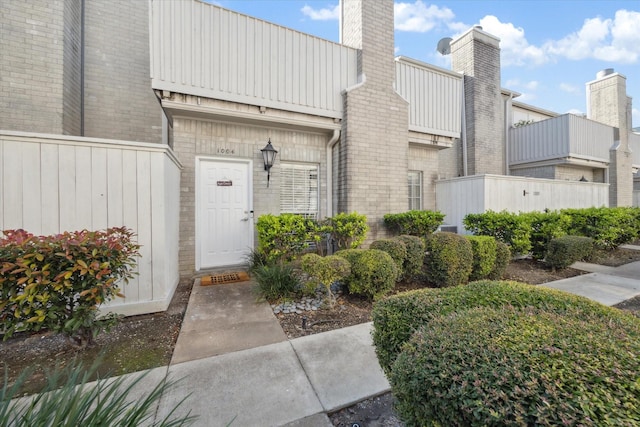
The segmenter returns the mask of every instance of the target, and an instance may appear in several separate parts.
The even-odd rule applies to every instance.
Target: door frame
[[[195,237],[194,241],[195,245],[195,270],[200,271],[202,267],[201,264],[200,233],[201,229],[200,220],[201,197],[200,192],[200,181],[201,165],[205,162],[211,162],[242,163],[248,165],[247,178],[247,198],[248,208],[251,213],[254,210],[253,205],[253,159],[244,159],[224,157],[208,156],[201,155],[195,157],[196,166],[195,169],[195,186],[194,190],[195,196]],[[255,231],[255,227],[253,215],[249,213],[249,220],[252,225],[249,242],[252,250],[255,244],[254,239]]]

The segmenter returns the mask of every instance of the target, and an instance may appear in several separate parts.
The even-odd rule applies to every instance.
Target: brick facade
[[[134,2],[124,0],[85,2],[85,37],[84,48],[82,43],[82,2],[78,0],[53,1],[35,0],[26,2],[21,0],[6,0],[0,9],[0,105],[0,129],[150,142],[162,142],[162,111],[150,85],[149,58],[148,3],[144,1]],[[84,49],[84,77],[82,59]],[[84,106],[82,90],[84,80]]]
[[[479,27],[474,27],[455,40],[451,42],[452,70],[464,73],[467,152],[468,175],[485,174],[505,174],[504,112],[500,87],[500,56],[499,39],[494,36],[483,31]],[[455,156],[452,160],[459,160],[462,156]]]
[[[610,69],[611,73],[599,74],[597,80],[587,83],[589,106],[589,118],[614,127],[614,146],[610,151],[609,182],[609,206],[631,206],[633,202],[633,189],[632,156],[629,146],[629,135],[631,131],[631,100],[626,93],[626,78]]]
[[[393,1],[343,0],[342,43],[360,50],[359,68],[361,84],[354,88],[347,89],[344,95],[344,111],[342,137],[339,147],[338,210],[348,212],[356,211],[367,215],[370,228],[369,241],[386,235],[382,222],[383,214],[406,211],[408,204],[407,174],[408,168],[408,105],[396,92],[393,87],[395,79],[393,20]]]

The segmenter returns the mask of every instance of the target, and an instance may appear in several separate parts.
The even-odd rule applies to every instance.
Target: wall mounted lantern
[[[267,182],[267,187],[269,187],[270,173],[270,168],[274,165],[276,156],[278,151],[274,149],[269,138],[267,145],[263,149],[259,150],[262,152],[264,164],[264,170],[268,171]]]

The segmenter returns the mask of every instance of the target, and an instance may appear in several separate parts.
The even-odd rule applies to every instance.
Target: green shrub
[[[381,250],[389,254],[395,262],[400,273],[397,280],[401,280],[405,275],[404,266],[407,256],[407,252],[406,245],[402,241],[394,239],[380,239],[382,240],[377,240],[371,243],[370,249],[376,249]]]
[[[355,249],[337,251],[336,255],[343,257],[351,264],[351,273],[345,280],[350,293],[363,295],[374,299],[378,299],[393,289],[398,276],[400,273],[394,261],[389,254],[380,250],[374,249],[361,250]]]
[[[9,387],[6,380],[0,390],[0,425],[16,427],[49,426],[137,426],[141,425],[166,426],[185,426],[193,424],[197,417],[189,414],[180,416],[175,413],[183,404],[185,399],[170,404],[171,411],[164,419],[154,420],[159,401],[178,381],[169,380],[166,376],[154,386],[146,385],[141,395],[139,390],[150,371],[133,376],[123,376],[113,379],[104,379],[93,383],[90,379],[96,376],[97,364],[87,370],[80,364],[74,363],[68,367],[54,371],[47,376],[47,385],[41,393],[24,399],[19,399],[18,391],[30,374],[28,370],[22,373],[16,383]]]
[[[501,279],[509,264],[511,260],[511,252],[508,245],[502,242],[496,241],[496,260],[493,269],[489,275],[488,278],[493,280],[497,280]]]
[[[379,361],[385,372],[389,373],[391,366],[402,346],[420,326],[427,325],[434,318],[476,307],[490,307],[499,308],[504,306],[525,307],[534,307],[561,314],[567,312],[584,310],[601,313],[603,318],[611,313],[611,309],[587,299],[551,289],[508,281],[476,281],[463,286],[439,289],[421,289],[392,296],[377,302],[372,310],[373,330],[373,340]]]
[[[566,234],[588,237],[592,238],[596,247],[603,249],[612,249],[617,247],[622,244],[627,243],[637,238],[640,230],[640,223],[637,219],[640,211],[640,208],[620,207],[603,207],[597,208],[596,207],[583,209],[565,209],[560,212],[570,217],[570,225]]]
[[[498,212],[489,211],[478,214],[467,214],[462,221],[466,229],[470,231],[475,235],[493,236],[497,240],[509,245],[513,254],[528,254],[531,248],[531,225],[529,219],[525,216],[505,211]]]
[[[424,261],[427,280],[432,284],[439,287],[446,287],[459,285],[467,282],[473,267],[473,254],[470,242],[463,236],[447,232],[439,232],[426,237],[425,242],[426,255]]]
[[[258,250],[264,254],[269,262],[283,262],[288,261],[301,254],[309,247],[309,242],[313,240],[312,232],[316,229],[315,222],[300,215],[290,214],[275,215],[267,214],[259,217],[256,224],[258,239]]]
[[[401,241],[405,244],[407,255],[403,266],[404,278],[409,279],[417,277],[422,274],[425,254],[425,244],[423,239],[416,236],[404,235],[393,238]]]
[[[567,310],[561,314],[542,309],[507,307],[483,307],[436,317],[416,332],[395,361],[389,376],[398,414],[409,425],[476,426],[556,426],[563,425],[586,426],[637,426],[640,422],[640,358],[640,321],[615,309]]]
[[[132,271],[139,255],[139,246],[133,242],[134,233],[126,228],[111,228],[104,231],[86,231],[68,232],[53,236],[35,236],[23,230],[4,230],[4,238],[0,239],[0,331],[6,340],[16,331],[35,331],[46,329],[68,335],[76,345],[83,347],[89,345],[100,331],[112,325],[118,318],[114,315],[108,315],[98,319],[98,306],[118,296],[123,297],[118,287],[119,282],[126,284],[133,275]]]
[[[331,288],[332,283],[345,278],[349,275],[351,270],[349,262],[344,258],[335,255],[323,257],[316,254],[305,254],[301,260],[301,270],[308,275],[310,282],[314,289],[319,285],[324,286],[332,304],[334,297]]]
[[[288,264],[283,264],[277,263],[275,264],[268,264],[259,266],[252,271],[256,281],[256,291],[259,296],[269,301],[273,301],[283,299],[290,298],[296,295],[300,288],[300,284],[292,266]]]
[[[568,267],[575,262],[582,260],[590,256],[594,248],[593,239],[587,237],[577,236],[563,236],[558,238],[551,240],[549,244],[545,259],[545,263],[554,269],[562,269]]]
[[[531,235],[530,239],[531,245],[531,253],[534,258],[540,260],[544,258],[549,243],[552,239],[566,235],[570,222],[570,217],[559,212],[531,212],[519,214],[526,218],[531,227]]]
[[[426,211],[413,210],[408,212],[393,214],[387,214],[383,216],[384,224],[392,233],[409,235],[423,237],[436,231],[443,222],[445,215],[436,211]]]
[[[367,220],[366,216],[354,212],[352,213],[340,213],[330,218],[327,218],[327,224],[330,230],[332,240],[336,243],[338,249],[354,249],[360,246],[365,240],[368,229]]]
[[[491,274],[495,267],[497,252],[497,246],[495,238],[490,236],[465,236],[471,244],[473,255],[473,268],[468,280],[478,280],[487,278]]]

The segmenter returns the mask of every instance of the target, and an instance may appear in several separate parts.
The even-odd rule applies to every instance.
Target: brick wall
[[[408,204],[407,175],[408,167],[408,105],[393,89],[395,79],[393,1],[343,0],[342,38],[345,45],[361,49],[359,65],[361,85],[350,89],[344,94],[344,113],[342,135],[339,147],[338,210],[349,212],[356,211],[367,215],[370,228],[368,242],[387,234],[382,226],[382,218],[385,213],[406,211]]]
[[[62,134],[63,130],[64,80],[63,59],[65,48],[65,1],[35,0],[31,1],[17,0],[3,0],[0,10],[0,129]]]
[[[589,104],[589,118],[617,128],[616,144],[610,152],[609,181],[610,185],[609,196],[610,206],[631,206],[633,202],[633,190],[632,157],[629,147],[629,135],[631,128],[630,114],[631,106],[631,101],[626,92],[626,77],[617,73],[598,75],[598,79],[587,84]]]
[[[161,142],[162,128],[161,109],[151,87],[149,61],[149,48],[148,1],[111,0],[109,1],[87,1],[85,15],[86,27],[85,46],[85,136],[150,142]]]
[[[197,196],[196,181],[196,156],[204,156],[224,160],[224,158],[249,159],[253,161],[253,197],[254,223],[260,215],[269,213],[280,214],[280,166],[282,162],[295,162],[319,165],[320,184],[319,217],[323,218],[326,214],[326,145],[330,137],[328,133],[315,133],[258,126],[180,118],[174,120],[174,150],[183,167],[181,174],[179,263],[181,276],[189,276],[195,271],[196,261],[196,200]],[[267,188],[267,174],[264,170],[262,156],[260,151],[266,144],[269,137],[278,152],[276,162],[271,171],[269,188]],[[201,99],[202,105],[208,105],[209,100]]]
[[[423,147],[415,145],[410,145],[408,156],[408,170],[422,171],[423,185],[423,191],[422,195],[423,205],[423,209],[428,210],[436,210],[435,197],[435,183],[438,178],[438,150],[430,147]]]
[[[500,58],[499,39],[479,29],[474,27],[452,42],[451,47],[452,70],[464,73],[467,143],[468,174],[505,174],[505,145],[503,132],[504,122],[504,111],[500,89]]]

